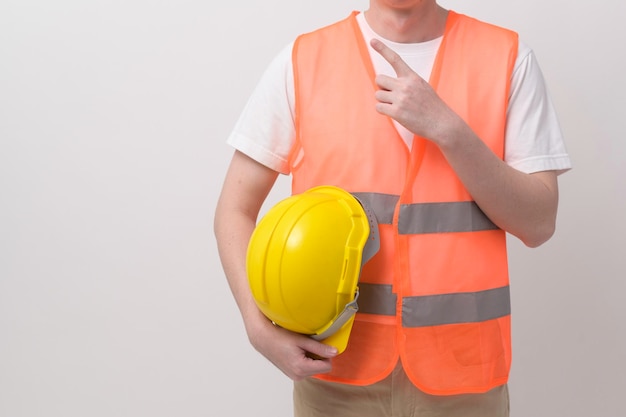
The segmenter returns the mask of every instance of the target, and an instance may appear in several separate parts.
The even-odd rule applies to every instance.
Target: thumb
[[[307,355],[315,359],[330,359],[338,355],[338,350],[333,346],[327,345],[310,338],[306,338],[300,347],[310,354]]]

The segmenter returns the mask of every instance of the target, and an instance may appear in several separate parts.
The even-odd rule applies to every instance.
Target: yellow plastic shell
[[[369,223],[366,213],[357,199],[345,190],[331,186],[320,186],[282,200],[268,211],[259,222],[250,239],[246,261],[248,278],[253,297],[261,311],[276,324],[291,331],[313,336],[321,334],[331,326],[349,302],[354,301],[360,272],[362,252],[369,236]],[[322,342],[335,346],[340,353],[346,348],[354,317]]]

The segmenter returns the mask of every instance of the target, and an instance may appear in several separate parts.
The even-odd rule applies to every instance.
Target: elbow
[[[228,224],[229,226],[228,217],[228,211],[221,202],[218,202],[214,215],[213,220],[213,233],[216,240],[219,243],[221,239],[225,239],[228,235]]]
[[[215,239],[219,239],[222,222],[220,218],[220,214],[221,214],[220,210],[219,205],[217,206],[213,219],[213,232]]]
[[[531,232],[519,237],[526,246],[530,248],[536,248],[542,245],[548,241],[554,235],[555,231],[555,223],[553,221],[542,225],[536,228]]]

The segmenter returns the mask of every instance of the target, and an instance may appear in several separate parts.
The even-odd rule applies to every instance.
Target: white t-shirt
[[[509,165],[525,173],[554,170],[561,174],[572,167],[567,153],[556,113],[547,91],[542,74],[532,50],[520,41],[518,55],[512,76],[511,94],[507,114],[504,161]],[[283,174],[289,174],[288,156],[295,140],[294,109],[295,99],[293,70],[291,57],[293,42],[283,49],[267,68],[255,90],[249,99],[226,143],[262,164]],[[423,78],[428,81],[442,38],[422,43],[401,44],[387,40],[374,33],[364,18],[364,13],[359,13],[357,19],[367,45],[373,37],[378,38],[399,54],[410,67]],[[376,74],[396,75],[389,63],[370,47],[370,54]],[[395,122],[397,130],[410,148],[413,134]]]

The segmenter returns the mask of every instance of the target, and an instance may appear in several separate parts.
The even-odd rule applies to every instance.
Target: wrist
[[[248,338],[251,343],[254,346],[259,339],[262,334],[266,332],[269,327],[273,327],[275,325],[254,305],[249,309],[247,313],[244,317],[244,324]]]
[[[458,149],[460,142],[466,142],[468,137],[473,134],[471,129],[462,118],[455,114],[454,114],[449,118],[438,125],[439,128],[433,140],[444,152],[449,149]]]

